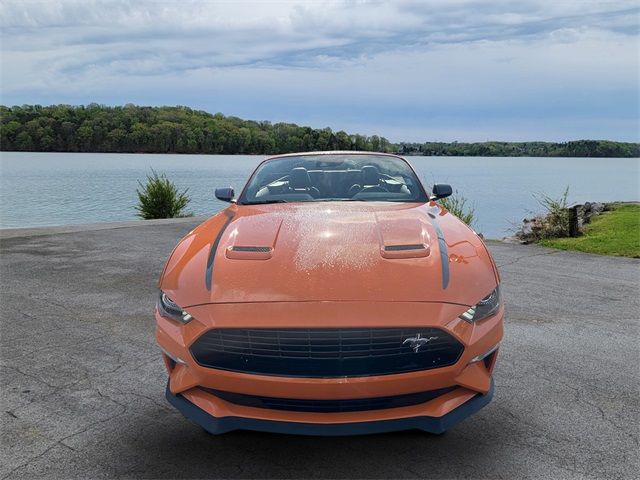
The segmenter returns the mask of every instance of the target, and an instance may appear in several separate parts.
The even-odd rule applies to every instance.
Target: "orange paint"
[[[174,365],[166,359],[171,394],[179,394],[215,418],[228,416],[277,421],[327,424],[376,421],[421,416],[442,417],[478,395],[488,392],[496,356],[470,365],[470,360],[499,344],[502,338],[504,306],[493,316],[472,324],[458,318],[498,285],[497,270],[482,240],[469,228],[433,201],[418,203],[333,201],[252,205],[232,205],[195,228],[174,249],[160,279],[160,289],[195,318],[185,325],[156,313],[158,344],[171,356],[186,363]],[[209,329],[242,328],[408,328],[435,327],[449,334],[465,347],[454,365],[404,373],[362,377],[317,378],[259,375],[211,368],[197,364],[189,349]],[[459,388],[421,404],[390,409],[327,413],[291,411],[235,405],[203,390],[199,387],[256,396],[308,400],[362,399],[415,393],[455,386]],[[448,285],[443,289],[443,268],[436,220],[447,246]],[[219,238],[213,255],[212,284],[209,290],[205,283],[205,274],[213,244]],[[411,249],[393,250],[408,245]]]

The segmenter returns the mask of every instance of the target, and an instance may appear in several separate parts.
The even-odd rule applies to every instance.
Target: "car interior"
[[[261,172],[259,168],[247,188],[245,203],[295,202],[306,201],[353,200],[388,201],[417,201],[423,193],[408,165],[399,159],[393,159],[402,164],[393,175],[381,172],[379,167],[372,162],[359,165],[350,165],[346,162],[307,162],[306,166],[294,162],[289,172],[283,172],[281,167]]]

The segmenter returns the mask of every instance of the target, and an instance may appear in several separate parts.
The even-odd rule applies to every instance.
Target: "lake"
[[[136,220],[137,180],[143,180],[152,169],[165,174],[181,188],[188,188],[192,199],[189,208],[195,215],[210,215],[227,205],[214,198],[214,188],[222,186],[233,186],[238,191],[243,187],[249,175],[263,156],[50,153],[2,152],[0,156],[0,228],[47,226],[128,220]],[[408,157],[426,187],[434,183],[449,183],[475,207],[476,215],[475,229],[491,238],[499,238],[508,234],[510,228],[531,212],[541,210],[533,195],[542,192],[558,198],[568,184],[571,202],[629,200],[640,201],[640,159],[597,158],[455,157]]]

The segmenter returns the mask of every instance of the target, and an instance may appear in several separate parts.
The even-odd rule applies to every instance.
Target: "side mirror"
[[[227,187],[225,188],[218,188],[215,190],[215,194],[216,198],[222,201],[229,202],[233,202],[234,200],[234,189],[231,187]]]
[[[432,194],[430,200],[440,199],[451,196],[453,192],[451,186],[447,184],[434,184],[432,190]]]

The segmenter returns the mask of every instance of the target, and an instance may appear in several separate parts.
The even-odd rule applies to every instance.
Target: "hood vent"
[[[393,259],[412,258],[427,257],[430,253],[430,249],[428,245],[422,243],[420,244],[412,244],[390,245],[385,245],[382,249],[381,253],[384,258]]]
[[[423,244],[411,244],[407,245],[392,245],[386,246],[384,247],[385,251],[396,251],[417,250],[426,249],[426,246]]]
[[[246,246],[233,246],[235,247],[231,247],[231,250],[235,252],[260,252],[264,253],[269,252],[273,249],[270,247]]]
[[[266,246],[232,246],[227,248],[226,253],[226,257],[230,259],[243,260],[266,260],[272,257],[273,248]]]

